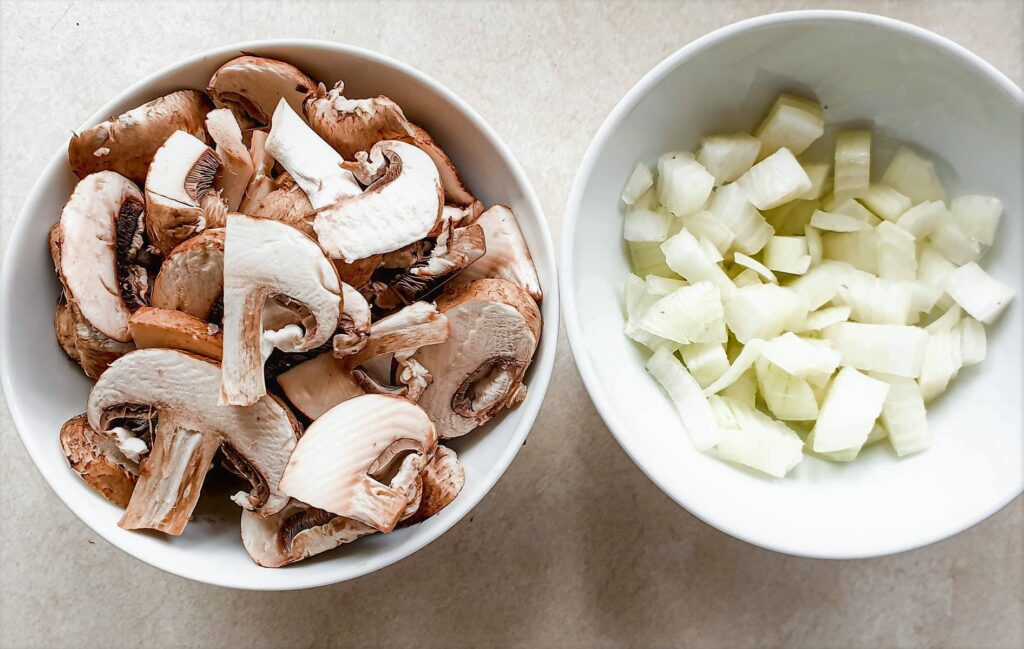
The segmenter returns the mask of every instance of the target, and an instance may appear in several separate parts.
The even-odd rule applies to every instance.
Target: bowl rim
[[[599,152],[624,119],[652,89],[683,63],[718,43],[764,26],[815,21],[848,22],[868,24],[935,47],[963,60],[1003,91],[1024,110],[1024,91],[991,64],[960,44],[924,28],[892,18],[861,12],[837,10],[800,10],[768,14],[732,23],[695,39],[669,55],[637,81],[618,102],[598,129],[585,154],[573,183],[561,228],[560,253],[560,283],[564,324],[570,349],[586,389],[605,424],[630,459],[658,488],[685,510],[720,531],[750,544],[787,555],[820,559],[856,559],[890,555],[923,547],[959,534],[993,515],[1024,492],[1024,484],[972,517],[944,527],[914,541],[871,551],[838,552],[823,548],[804,547],[798,542],[783,542],[759,537],[758,531],[737,528],[719,518],[713,507],[700,506],[685,494],[675,492],[666,482],[657,480],[641,462],[632,447],[635,443],[626,433],[626,425],[609,405],[612,400],[603,387],[587,352],[575,303],[573,253],[576,228],[579,219],[584,187],[597,162]]]
[[[212,59],[228,60],[245,52],[294,47],[314,49],[329,54],[347,54],[395,70],[439,94],[475,126],[511,171],[515,184],[529,207],[538,217],[536,228],[540,246],[530,254],[551,269],[551,278],[542,285],[545,301],[555,305],[545,316],[540,343],[534,357],[530,387],[526,401],[518,407],[521,419],[494,465],[477,478],[480,487],[474,495],[466,492],[446,509],[451,510],[443,525],[428,526],[408,548],[372,554],[346,574],[338,575],[326,570],[307,573],[292,572],[290,577],[278,578],[267,584],[235,583],[228,573],[207,574],[191,569],[188,564],[169,559],[145,558],[122,546],[107,525],[97,525],[56,487],[50,476],[59,469],[47,465],[25,440],[31,427],[28,415],[13,398],[13,370],[6,354],[0,354],[0,384],[16,431],[35,468],[58,498],[77,518],[110,544],[134,558],[171,574],[202,583],[241,590],[280,591],[313,588],[347,581],[384,568],[415,553],[438,538],[461,520],[489,493],[523,446],[544,401],[554,366],[559,324],[559,303],[556,256],[548,222],[536,193],[524,170],[507,145],[477,111],[448,87],[416,68],[388,55],[362,47],[319,39],[295,38],[277,38],[242,41],[200,51],[166,65],[134,82],[116,94],[79,126],[78,132],[107,118],[125,98],[191,67]],[[14,222],[0,276],[0,350],[14,343],[13,334],[5,325],[16,290],[11,271],[23,254],[12,243],[25,239],[29,219],[28,208],[44,190],[43,179],[52,177],[66,161],[66,145],[62,146],[39,173]]]

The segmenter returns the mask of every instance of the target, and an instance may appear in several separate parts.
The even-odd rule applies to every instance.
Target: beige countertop
[[[1024,642],[1024,502],[1020,498],[991,519],[948,541],[898,556],[854,562],[807,561],[762,550],[722,534],[677,507],[637,470],[604,427],[582,386],[563,336],[551,389],[527,445],[495,488],[469,516],[433,544],[399,564],[348,583],[305,592],[249,593],[204,586],[159,572],[108,545],[73,516],[44,484],[17,438],[5,406],[0,411],[0,507],[0,647],[179,646],[209,647],[320,646],[729,647],[1023,646]],[[0,0],[0,246],[5,246],[27,189],[72,128],[131,82],[188,54],[236,41],[274,37],[310,37],[341,41],[375,49],[413,64],[455,90],[487,119],[522,162],[541,199],[556,241],[571,181],[586,146],[606,114],[640,76],[672,51],[710,30],[757,14],[811,6],[868,10],[913,22],[963,43],[1021,84],[1024,75],[1024,14],[1020,0],[961,2],[930,0],[844,2],[716,1],[667,3],[473,2],[443,3],[335,2],[12,2]]]

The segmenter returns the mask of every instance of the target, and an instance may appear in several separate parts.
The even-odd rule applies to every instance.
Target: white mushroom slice
[[[219,328],[184,312],[150,307],[143,307],[133,313],[129,321],[131,335],[137,348],[159,348],[176,349],[193,353],[218,361],[221,359],[223,343]]]
[[[245,55],[229,61],[220,67],[211,78],[207,90],[217,107],[230,109],[244,130],[269,126],[271,115],[282,99],[296,112],[302,113],[302,103],[308,92],[317,86],[315,81],[293,65],[281,61],[250,55]]]
[[[524,289],[538,302],[542,299],[542,289],[528,248],[512,211],[506,206],[496,205],[482,214],[476,222],[483,228],[486,244],[486,254],[465,269],[457,278],[456,282],[461,285],[482,278],[498,278],[508,280]]]
[[[299,427],[288,409],[270,395],[247,407],[225,407],[218,404],[220,369],[213,361],[175,350],[146,349],[133,352],[115,361],[99,379],[90,394],[87,411],[89,424],[98,431],[107,431],[124,417],[119,406],[149,406],[156,421],[152,450],[143,462],[141,475],[119,525],[126,529],[154,529],[174,535],[182,532],[197,502],[203,482],[218,447],[230,448],[236,463],[243,462],[254,488],[245,504],[259,515],[271,515],[281,510],[288,502],[277,486],[299,434]]]
[[[363,349],[356,354],[345,359],[346,364],[350,367],[357,367],[374,358],[401,351],[418,349],[427,345],[435,345],[445,342],[449,336],[449,326],[446,316],[438,311],[435,305],[425,302],[417,302],[406,307],[393,314],[380,319],[372,324],[369,337]]]
[[[482,279],[447,293],[438,300],[438,308],[448,319],[450,335],[446,343],[422,347],[413,357],[431,373],[434,380],[418,401],[435,423],[442,438],[458,437],[485,423],[502,409],[516,405],[525,397],[524,375],[533,358],[541,334],[541,316],[535,301],[522,289],[508,281],[499,279]]]
[[[206,121],[207,130],[217,146],[216,151],[223,165],[215,180],[215,187],[223,192],[223,197],[229,210],[233,212],[238,210],[247,187],[254,174],[254,163],[249,151],[242,142],[242,132],[232,112],[227,109],[217,109],[207,114]]]
[[[476,223],[480,217],[484,212],[484,205],[478,201],[474,201],[470,205],[464,206],[459,206],[446,204],[442,210],[442,219],[447,222],[452,224],[453,227],[458,228]]]
[[[273,114],[273,124],[265,145],[266,149],[289,174],[307,195],[313,208],[319,208],[331,205],[344,197],[358,195],[362,190],[352,174],[341,166],[343,162],[342,157],[315,133],[283,99]]]
[[[110,120],[96,125],[72,137],[68,147],[69,163],[75,174],[81,177],[100,171],[114,171],[139,184],[145,182],[150,163],[156,152],[175,131],[181,130],[201,139],[205,139],[204,120],[207,113],[212,107],[204,94],[194,90],[181,90],[147,103]]]
[[[307,195],[295,182],[287,172],[280,175],[274,182],[274,189],[262,199],[256,208],[251,211],[251,215],[280,221],[299,230],[308,236],[315,239],[316,235],[313,227],[314,209]]]
[[[54,320],[55,331],[59,343],[67,355],[81,366],[86,375],[93,379],[98,378],[114,360],[135,349],[134,344],[115,341],[98,331],[83,318],[74,305],[70,304],[62,297],[58,302]]]
[[[343,308],[339,322],[342,332],[333,336],[333,355],[339,358],[356,353],[364,348],[371,330],[371,313],[370,308],[364,297],[352,286],[342,283],[343,295]]]
[[[462,180],[454,164],[441,148],[425,130],[415,124],[411,124],[411,137],[408,141],[425,151],[434,162],[438,170],[446,201],[461,206],[471,205],[476,200]]]
[[[379,395],[364,395],[343,402],[322,415],[304,433],[292,454],[280,483],[280,491],[314,507],[361,522],[383,532],[392,531],[409,503],[407,490],[393,484],[412,471],[418,474],[435,448],[437,438],[434,426],[422,409],[403,399]]]
[[[50,233],[51,253],[68,302],[75,305],[83,318],[104,336],[119,342],[130,342],[127,322],[131,311],[144,304],[146,288],[137,286],[138,272],[145,280],[144,269],[132,265],[142,246],[144,199],[134,183],[114,172],[104,171],[89,176],[79,182],[64,208],[59,223]]]
[[[364,391],[348,367],[330,353],[324,353],[300,364],[277,376],[276,381],[284,395],[292,405],[310,420],[315,420],[327,411],[346,400],[362,395]]]
[[[414,514],[401,522],[403,526],[417,523],[432,517],[453,502],[460,492],[465,483],[465,472],[454,450],[439,444],[431,461],[424,469],[420,476],[422,480],[422,493],[419,506]]]
[[[337,329],[342,305],[340,281],[333,265],[316,243],[295,229],[276,221],[232,214],[228,219],[225,247],[224,272],[224,351],[221,403],[236,405],[247,405],[255,402],[266,393],[262,366],[271,348],[276,347],[287,352],[307,351],[324,344]],[[275,332],[263,331],[262,314],[266,301],[273,296],[279,296],[306,309],[309,313],[300,325],[289,325]]]
[[[242,213],[251,215],[265,197],[276,189],[275,181],[271,175],[275,160],[266,150],[266,141],[269,135],[269,131],[259,130],[252,132],[249,150],[249,155],[253,165],[253,175],[246,188],[241,202],[237,210]]]
[[[224,245],[225,231],[222,227],[206,230],[176,247],[164,261],[154,283],[150,304],[158,308],[181,311],[208,322],[219,322],[221,317],[220,299],[223,293]]]
[[[261,518],[249,512],[243,512],[241,523],[241,538],[246,551],[257,565],[270,568],[282,567],[335,548],[376,532],[374,528],[352,519],[335,515],[292,500],[285,509],[271,517]]]
[[[60,432],[60,442],[62,450],[72,469],[91,487],[109,501],[122,508],[127,506],[135,486],[138,474],[138,465],[124,456],[111,435],[104,433],[99,433],[90,426],[84,413],[69,420],[63,426]]]
[[[213,187],[220,161],[216,153],[202,141],[183,131],[175,131],[155,154],[147,176],[145,185],[147,234],[152,242],[166,255],[176,246],[188,238],[202,231],[206,226],[201,203]]]
[[[427,155],[417,147],[399,141],[384,141],[377,144],[370,150],[369,160],[386,165],[383,175],[361,194],[341,198],[335,203],[317,211],[313,224],[319,241],[332,257],[341,258],[350,263],[362,258],[395,250],[424,238],[433,230],[440,217],[443,204],[441,187],[436,167]]]

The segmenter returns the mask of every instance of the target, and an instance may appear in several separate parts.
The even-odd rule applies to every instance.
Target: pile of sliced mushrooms
[[[259,566],[282,567],[377,532],[384,533],[431,518],[456,498],[466,479],[462,465],[446,441],[465,435],[525,398],[524,375],[532,360],[541,332],[539,281],[514,215],[505,205],[483,209],[443,150],[389,98],[347,99],[340,81],[330,90],[286,62],[246,54],[218,68],[205,92],[180,89],[73,136],[67,154],[79,180],[48,240],[62,290],[54,320],[63,350],[95,381],[84,413],[65,423],[59,438],[70,465],[91,487],[124,510],[119,526],[181,535],[192,516],[208,472],[224,470],[252,484],[231,498],[241,509],[241,538],[246,551]]]

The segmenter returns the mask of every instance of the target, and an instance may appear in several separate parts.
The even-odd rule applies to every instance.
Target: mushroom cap
[[[215,179],[215,187],[222,192],[229,211],[237,211],[244,195],[247,187],[255,172],[254,163],[248,148],[244,144],[241,130],[232,112],[227,109],[219,109],[209,112],[206,118],[207,130],[217,146],[215,150],[223,163]]]
[[[437,438],[434,426],[421,408],[403,399],[380,395],[363,395],[340,403],[313,422],[296,445],[280,483],[280,489],[288,495],[325,511],[357,520],[383,532],[392,531],[409,503],[408,489],[394,486],[394,482],[406,481],[409,474],[417,475],[436,446]],[[394,480],[387,475],[396,461],[400,463]]]
[[[406,140],[420,148],[432,159],[439,173],[446,201],[459,206],[469,206],[476,200],[462,180],[455,165],[441,148],[425,130],[417,125],[410,123],[410,130],[411,138]]]
[[[151,303],[154,307],[185,312],[202,320],[209,321],[219,298],[223,293],[224,241],[226,231],[222,228],[211,228],[204,231],[177,246],[164,261],[154,283],[151,299]]]
[[[458,459],[455,451],[443,445],[438,445],[433,457],[423,470],[421,474],[422,492],[419,505],[414,514],[403,520],[402,525],[412,525],[432,517],[453,502],[460,492],[465,483],[465,471]]]
[[[440,217],[443,204],[441,187],[437,169],[429,157],[417,147],[399,141],[383,141],[374,145],[370,153],[370,160],[386,161],[387,165],[384,175],[358,195],[343,197],[334,203],[317,211],[314,220],[314,227],[321,245],[332,257],[344,259],[347,264],[366,257],[392,251],[424,238],[433,230]]]
[[[369,337],[363,349],[353,356],[345,359],[346,364],[351,367],[356,367],[381,356],[407,350],[415,350],[428,345],[435,345],[445,342],[451,333],[446,316],[433,304],[421,301],[411,304],[392,314],[378,320],[371,325]]]
[[[216,153],[202,141],[183,131],[175,131],[157,151],[154,156],[147,175],[145,189],[147,212],[146,224],[148,237],[165,255],[170,253],[174,247],[206,228],[201,202],[213,188],[220,160]]]
[[[98,378],[112,362],[136,348],[132,342],[119,342],[109,338],[94,328],[81,315],[76,308],[62,297],[58,302],[54,320],[55,332],[61,347],[69,357],[81,366],[87,376],[93,379]]]
[[[536,303],[523,289],[503,279],[483,279],[445,293],[438,301],[438,308],[448,319],[451,334],[445,343],[421,348],[413,357],[431,373],[433,380],[418,402],[435,423],[442,438],[458,437],[485,423],[502,409],[517,404],[523,396],[522,380],[538,344],[541,331],[541,316]]]
[[[193,353],[218,361],[221,360],[223,343],[219,328],[184,312],[150,307],[143,307],[133,313],[129,321],[131,335],[138,349],[151,348],[159,348],[176,349]]]
[[[299,434],[298,424],[285,406],[270,395],[247,407],[218,405],[221,368],[213,361],[181,351],[165,349],[141,349],[126,355],[111,364],[90,392],[87,410],[89,424],[98,431],[107,431],[110,410],[122,405],[149,406],[155,411],[157,421],[153,450],[143,463],[141,476],[120,524],[127,529],[150,528],[173,534],[181,534],[197,501],[203,480],[216,451],[222,444],[230,447],[235,457],[241,458],[260,480],[250,499],[251,508],[261,515],[269,515],[281,510],[288,502],[277,486]]]
[[[51,249],[68,301],[75,304],[82,317],[105,336],[119,342],[131,341],[127,326],[130,309],[126,301],[130,292],[126,286],[128,257],[141,246],[141,220],[144,207],[142,195],[134,183],[115,172],[103,171],[88,176],[77,184],[61,214],[59,230],[51,233]]]
[[[217,108],[230,108],[244,131],[268,126],[275,109],[281,100],[286,101],[296,113],[302,113],[302,104],[308,92],[318,85],[313,79],[291,64],[278,60],[250,55],[244,55],[227,62],[218,69],[211,78],[207,90]]]
[[[303,109],[311,128],[346,159],[353,159],[357,152],[370,150],[379,141],[408,138],[412,136],[411,125],[398,105],[386,96],[364,99],[349,99],[344,96],[344,83],[339,80],[329,92],[322,84],[304,100]]]
[[[364,394],[364,391],[343,361],[334,357],[331,353],[324,353],[293,367],[277,376],[277,383],[288,402],[310,420],[315,420],[339,403]]]
[[[224,271],[224,351],[222,393],[224,403],[243,405],[254,402],[265,393],[263,364],[274,347],[287,352],[304,352],[323,345],[337,329],[342,307],[341,284],[334,266],[317,243],[297,230],[277,221],[232,214],[228,219],[225,246]],[[263,330],[262,313],[267,300],[274,296],[304,307],[309,315],[301,325],[291,324],[275,332]]]
[[[181,90],[151,101],[110,120],[96,125],[72,137],[68,147],[69,162],[74,173],[80,177],[100,171],[111,170],[124,176],[141,185],[146,179],[150,163],[156,152],[175,131],[181,130],[201,139],[205,139],[204,121],[207,113],[212,107],[204,93],[194,90]]]
[[[486,211],[475,222],[483,228],[486,244],[486,253],[463,271],[454,281],[460,286],[482,278],[498,278],[507,280],[526,290],[538,303],[542,298],[542,289],[528,248],[512,211],[504,205],[496,205]]]
[[[243,512],[241,522],[241,538],[246,551],[257,565],[272,568],[281,567],[330,550],[376,532],[374,528],[349,518],[342,517],[311,507],[293,499],[286,508],[279,513],[269,517],[261,518],[249,512]]]
[[[128,505],[137,480],[138,467],[119,451],[115,442],[110,435],[97,433],[88,423],[86,415],[82,414],[67,421],[62,427],[60,433],[60,442],[62,450],[72,469],[91,487],[112,503],[123,508]]]
[[[315,232],[312,224],[314,209],[305,192],[291,178],[289,174],[285,173],[274,182],[274,189],[267,194],[251,212],[250,216],[273,219],[284,223],[299,230],[311,238],[315,238]]]

